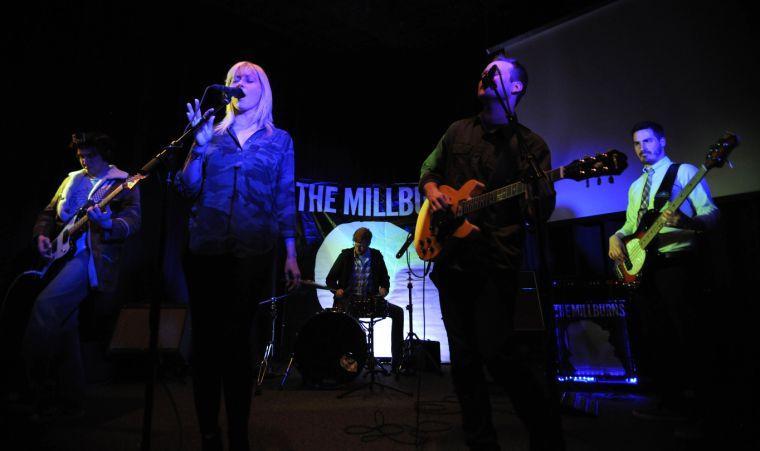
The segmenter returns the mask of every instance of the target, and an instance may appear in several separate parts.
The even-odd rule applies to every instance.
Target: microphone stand
[[[528,173],[523,175],[528,195],[527,204],[532,208],[537,220],[532,222],[528,217],[526,222],[533,224],[537,236],[539,264],[539,296],[542,290],[546,295],[538,297],[543,300],[541,307],[544,312],[548,312],[544,317],[547,324],[547,333],[545,345],[547,369],[546,373],[547,386],[552,403],[552,408],[559,408],[560,402],[559,389],[556,378],[557,366],[555,357],[556,353],[556,342],[548,337],[551,330],[555,330],[552,293],[549,288],[550,274],[546,252],[546,227],[543,217],[541,198],[556,195],[554,187],[547,175],[538,165],[533,154],[529,150],[520,129],[516,115],[496,87],[494,78],[490,78],[490,84],[508,121],[509,126],[517,141],[520,153],[529,166]],[[537,192],[530,188],[536,183]],[[500,85],[504,86],[500,77]]]
[[[149,362],[150,369],[146,381],[144,393],[144,409],[140,450],[145,451],[151,450],[152,417],[154,400],[154,391],[160,360],[158,349],[158,340],[160,321],[160,305],[158,293],[151,297],[149,313]],[[174,150],[182,148],[186,139],[194,134],[210,117],[222,112],[231,99],[228,95],[223,95],[223,104],[210,113],[204,114],[199,122],[195,125],[186,129],[182,135],[165,146],[147,163],[138,172],[146,176],[155,169],[158,164],[167,160]],[[159,226],[158,267],[159,272],[163,271],[166,236],[166,213],[167,194],[172,182],[171,171],[168,171],[166,183],[162,192],[162,212]]]
[[[523,136],[520,130],[517,117],[506,101],[500,94],[492,77],[488,83],[495,93],[499,103],[503,110],[509,126],[517,140],[519,149],[524,160],[527,162],[530,169],[530,173],[523,176],[526,183],[533,181],[540,181],[539,188],[539,196],[535,196],[529,200],[537,203],[537,213],[540,213],[540,205],[537,201],[540,195],[550,196],[556,194],[553,185],[546,174],[538,165],[533,154],[529,152]]]
[[[408,255],[408,248],[414,240],[414,234],[410,232],[405,242],[396,254],[397,259],[401,258],[407,252],[407,277],[408,305],[405,307],[408,312],[408,332],[402,347],[401,366],[399,373],[412,374],[411,362],[414,352],[414,342],[419,343],[417,353],[416,370],[421,371],[423,367],[422,360],[423,354],[431,364],[431,368],[437,366],[439,375],[443,374],[439,364],[437,365],[435,360],[423,345],[422,341],[419,337],[413,330],[413,292],[412,271]],[[423,278],[428,275],[423,262]]]

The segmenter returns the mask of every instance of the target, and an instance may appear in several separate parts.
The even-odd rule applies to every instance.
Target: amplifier
[[[405,340],[403,344],[403,357],[402,368],[426,371],[441,371],[440,342],[436,341],[412,339],[413,340]]]
[[[109,347],[109,353],[134,352],[146,352],[149,347],[149,304],[134,304],[123,307],[120,311]],[[175,352],[179,351],[187,317],[187,307],[183,305],[161,305],[158,339],[158,348],[162,351]]]
[[[627,323],[627,300],[623,297],[604,298],[605,296],[620,294],[616,289],[602,282],[589,281],[558,284],[555,280],[554,289],[554,303],[553,308],[557,357],[557,379],[562,382],[582,382],[616,384],[637,384],[636,367],[631,351]]]

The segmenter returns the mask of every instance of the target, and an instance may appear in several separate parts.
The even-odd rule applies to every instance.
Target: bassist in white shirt
[[[666,153],[666,140],[663,127],[655,122],[646,121],[635,124],[631,131],[635,153],[643,165],[642,175],[629,188],[625,224],[609,238],[609,257],[621,268],[642,265],[636,273],[638,288],[635,292],[633,306],[640,322],[640,339],[637,353],[642,374],[651,377],[659,403],[651,409],[637,409],[633,412],[636,417],[652,420],[673,420],[699,417],[694,394],[697,384],[692,383],[694,376],[700,373],[698,367],[700,347],[697,342],[696,317],[700,308],[699,283],[695,283],[699,269],[695,251],[697,233],[713,228],[717,223],[719,212],[712,200],[708,186],[703,177],[706,172],[690,164],[674,165]],[[637,240],[646,241],[643,233],[649,226],[656,235],[646,250],[636,246]],[[682,193],[692,190],[679,207],[668,210],[667,206]],[[699,177],[698,183],[688,186],[695,176]],[[661,217],[660,224],[651,224],[657,217]]]

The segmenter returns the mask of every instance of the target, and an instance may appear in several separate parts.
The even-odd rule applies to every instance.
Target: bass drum
[[[311,317],[301,329],[296,339],[294,351],[294,359],[297,367],[307,385],[322,387],[336,386],[349,382],[357,377],[361,371],[367,359],[367,346],[365,333],[357,321],[343,313],[330,310],[326,310]]]

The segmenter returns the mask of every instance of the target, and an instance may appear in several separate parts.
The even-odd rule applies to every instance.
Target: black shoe
[[[703,421],[690,421],[675,428],[674,433],[674,437],[677,439],[689,442],[700,442],[707,438],[705,432],[705,425]]]
[[[31,423],[38,424],[45,424],[50,423],[56,420],[60,415],[60,410],[58,407],[51,405],[45,405],[43,406],[35,406],[32,411],[28,418]]]
[[[74,420],[82,418],[85,416],[85,409],[79,404],[68,405],[52,404],[46,404],[48,405],[36,406],[28,417],[29,421],[36,424],[45,424],[55,422],[61,420]]]
[[[632,415],[636,418],[649,421],[666,422],[682,422],[687,420],[687,417],[682,413],[665,407],[657,406],[659,407],[647,408],[638,408],[632,410]]]
[[[70,420],[79,419],[84,417],[86,412],[84,408],[80,406],[67,406],[62,408],[60,412],[60,417],[63,419]]]
[[[223,451],[223,445],[221,437],[220,432],[216,432],[211,434],[202,435],[202,451]]]

